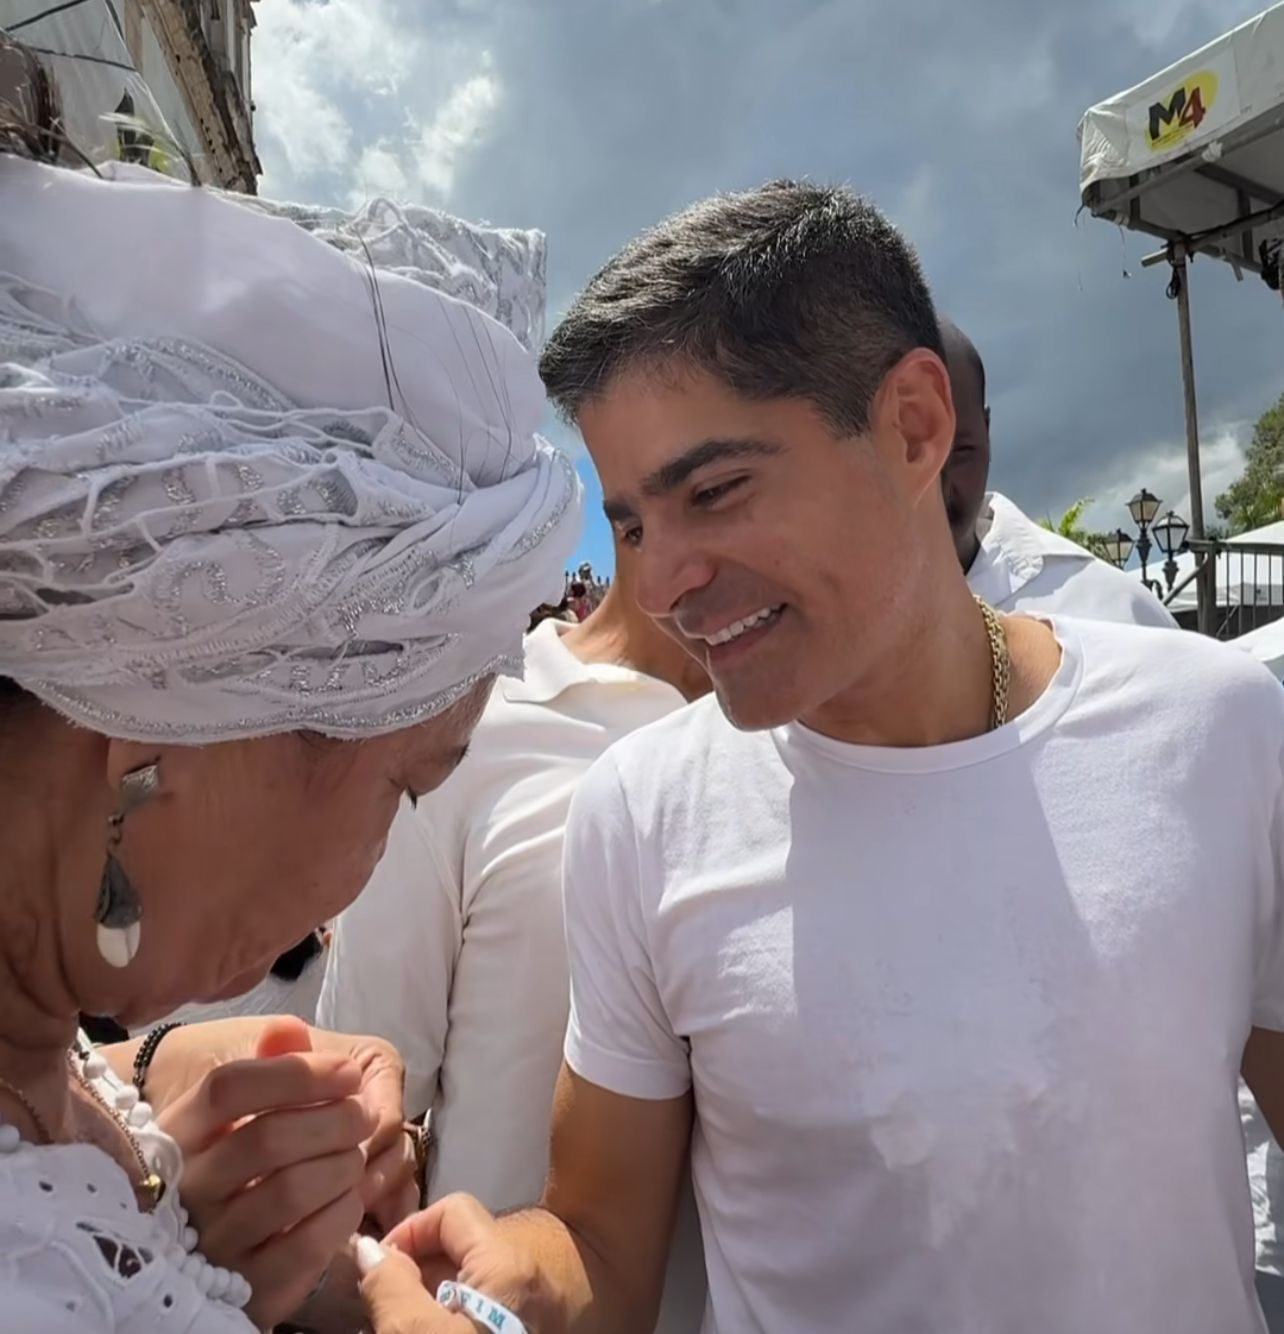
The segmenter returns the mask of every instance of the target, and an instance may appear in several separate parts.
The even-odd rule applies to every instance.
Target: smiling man
[[[690,1154],[710,1276],[704,1333],[857,1331],[867,1334],[1257,1333],[1250,1209],[1234,1090],[1241,1062],[1269,1119],[1281,1122],[1284,1008],[1280,857],[1284,696],[1269,674],[1217,643],[1138,627],[997,616],[968,590],[948,522],[940,475],[955,436],[955,414],[933,305],[911,248],[874,208],[845,191],[784,183],[699,204],[629,246],[590,283],[550,342],[542,366],[552,397],[583,429],[619,539],[635,548],[638,602],[708,670],[717,695],[622,741],[579,788],[568,829],[565,872],[572,1003],[544,1207],[496,1221],[471,1199],[449,1198],[400,1234],[425,1262],[440,1249],[466,1282],[516,1310],[534,1334],[651,1329],[678,1186]],[[425,1309],[423,1330],[457,1326]]]

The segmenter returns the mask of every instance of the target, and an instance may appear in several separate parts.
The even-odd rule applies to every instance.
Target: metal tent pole
[[[1188,472],[1190,499],[1190,537],[1198,542],[1205,538],[1198,414],[1195,382],[1189,289],[1189,266],[1187,252],[1182,244],[1174,242],[1170,247],[1169,257],[1172,268],[1172,283],[1168,292],[1176,298],[1179,320],[1181,363],[1184,397]],[[1197,579],[1198,628],[1202,634],[1215,634],[1215,561],[1208,561]]]

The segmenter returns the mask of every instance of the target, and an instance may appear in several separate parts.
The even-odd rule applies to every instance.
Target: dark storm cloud
[[[1138,258],[1154,246],[1077,213],[1077,119],[1090,104],[1135,83],[1256,12],[1253,4],[998,0],[892,6],[870,0],[485,0],[367,0],[358,12],[384,25],[354,73],[351,36],[288,66],[293,81],[348,122],[352,143],[320,165],[300,162],[288,143],[288,90],[273,90],[262,127],[270,187],[295,195],[350,197],[360,151],[379,141],[412,193],[464,215],[544,228],[550,239],[550,312],[555,316],[597,267],[638,230],[694,198],[784,175],[847,181],[882,204],[919,245],[941,307],[970,331],[988,361],[995,419],[995,481],[1035,513],[1141,484],[1182,454],[1182,424],[1175,321],[1161,270],[1141,270]],[[1209,430],[1256,415],[1283,390],[1280,303],[1256,279],[1237,285],[1231,272],[1203,264],[1193,282],[1202,406]],[[297,11],[311,30],[328,22],[360,23],[350,0],[273,4]],[[266,33],[269,78],[279,77],[281,34]],[[380,41],[386,48],[386,84],[378,87]]]

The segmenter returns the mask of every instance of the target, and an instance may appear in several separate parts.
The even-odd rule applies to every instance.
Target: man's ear
[[[940,358],[927,349],[914,349],[887,373],[876,397],[871,416],[876,433],[899,454],[898,469],[902,470],[905,487],[914,504],[936,484],[953,448],[957,425],[948,373]]]

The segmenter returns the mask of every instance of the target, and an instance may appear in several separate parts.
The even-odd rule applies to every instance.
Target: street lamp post
[[[1119,569],[1125,568],[1131,556],[1135,546],[1134,538],[1122,529],[1116,529],[1114,533],[1106,535],[1101,544],[1107,559]]]
[[[1120,569],[1125,568],[1135,550],[1140,560],[1143,584],[1157,596],[1163,598],[1164,588],[1159,582],[1148,577],[1148,561],[1156,545],[1166,558],[1162,570],[1168,594],[1172,592],[1179,572],[1176,557],[1185,550],[1190,525],[1172,510],[1158,518],[1163,502],[1144,488],[1129,503],[1128,508],[1139,533],[1135,539],[1121,528],[1103,538],[1102,545],[1106,558]]]
[[[1176,556],[1186,549],[1186,543],[1190,525],[1171,510],[1151,526],[1155,541],[1165,556],[1163,572],[1167,588],[1171,593],[1178,574]]]
[[[1153,547],[1150,538],[1150,528],[1161,508],[1163,502],[1143,487],[1129,503],[1128,507],[1132,518],[1138,529],[1138,538],[1135,545],[1141,564],[1141,575],[1143,584],[1158,595],[1160,591],[1159,585],[1148,578],[1148,560]]]

